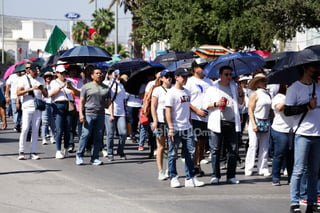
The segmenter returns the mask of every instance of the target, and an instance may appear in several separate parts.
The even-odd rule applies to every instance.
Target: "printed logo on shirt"
[[[205,92],[204,91],[203,87],[201,86],[203,85],[197,84],[196,85],[200,90],[201,93]]]
[[[190,97],[186,95],[182,96],[180,98],[180,103],[189,102],[190,102]]]

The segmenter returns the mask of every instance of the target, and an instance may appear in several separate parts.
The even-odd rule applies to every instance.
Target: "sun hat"
[[[241,81],[250,80],[253,78],[250,76],[243,75],[241,76],[240,77],[238,81],[240,82]]]
[[[14,70],[13,73],[17,73],[25,71],[25,63],[20,64],[16,65]]]
[[[174,73],[175,76],[188,76],[192,74],[187,70],[189,69],[183,68],[178,68]]]
[[[64,65],[57,65],[55,69],[55,71],[61,73],[61,72],[65,72],[66,70]]]
[[[256,84],[261,80],[266,80],[266,75],[263,74],[263,73],[260,73],[256,74],[252,80],[251,79],[248,85],[248,88],[252,90],[256,90],[257,89]]]
[[[42,75],[45,76],[53,76],[53,73],[49,71],[47,71]]]

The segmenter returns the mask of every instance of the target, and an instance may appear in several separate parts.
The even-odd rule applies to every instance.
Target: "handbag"
[[[144,114],[142,109],[140,109],[139,117],[139,121],[141,125],[148,125],[149,124],[149,120],[148,116],[147,116]]]
[[[35,109],[42,111],[44,111],[46,107],[46,102],[40,99],[36,98],[34,99]]]
[[[41,99],[35,98],[34,92],[32,91],[30,91],[29,94],[30,95],[34,98],[34,103],[36,111],[37,110],[44,111],[46,107],[46,102]],[[30,87],[31,89],[32,87],[30,80],[28,76],[26,76]]]
[[[75,106],[73,101],[68,101],[68,111],[70,112],[75,110]]]
[[[263,133],[269,132],[270,124],[269,120],[265,119],[261,119],[255,118],[256,123],[258,130],[258,132],[265,132]]]

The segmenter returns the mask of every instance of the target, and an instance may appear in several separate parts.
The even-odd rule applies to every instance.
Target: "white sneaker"
[[[262,171],[264,172],[260,172],[259,175],[263,175],[261,176],[267,177],[271,176],[271,173],[268,171]]]
[[[219,178],[215,177],[211,178],[210,183],[212,184],[216,184],[214,185],[219,184]]]
[[[227,183],[230,184],[238,184],[241,182],[235,178],[229,178],[228,180],[227,178]]]
[[[158,178],[158,180],[162,181],[167,179],[168,178],[165,173],[164,171],[159,171]]]
[[[51,137],[50,140],[51,143],[54,144],[57,142],[55,140],[54,137]]]
[[[245,176],[252,176],[253,174],[253,172],[251,171],[245,171]]]
[[[35,153],[31,153],[30,156],[31,159],[34,160],[38,160],[41,158]]]
[[[108,153],[107,150],[103,149],[102,148],[102,153],[103,157],[107,158],[108,157]]]
[[[177,177],[172,178],[170,182],[170,187],[173,188],[177,188],[181,186],[179,180],[178,181],[179,176],[175,176]]]
[[[18,158],[18,160],[25,160],[25,156],[23,152],[20,152]]]
[[[47,145],[48,144],[46,139],[43,139],[42,141],[42,145]]]
[[[210,162],[208,160],[204,159],[203,158],[200,162],[200,164],[208,164]]]
[[[63,153],[60,151],[56,151],[56,153],[55,158],[58,159],[63,159],[64,157]]]
[[[205,183],[197,180],[196,177],[192,177],[194,178],[190,178],[189,180],[185,179],[185,187],[200,187],[204,185],[205,185]]]

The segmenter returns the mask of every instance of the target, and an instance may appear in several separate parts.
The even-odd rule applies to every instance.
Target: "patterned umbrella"
[[[233,51],[220,45],[202,45],[194,52],[201,57],[206,58],[211,58],[215,59],[219,57],[220,56],[228,54],[232,54],[233,52]]]

